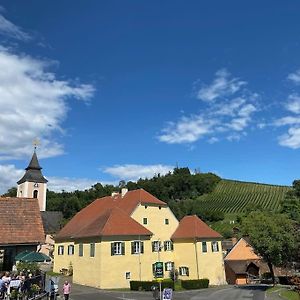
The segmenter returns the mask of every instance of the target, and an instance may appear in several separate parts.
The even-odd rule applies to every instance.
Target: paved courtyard
[[[265,292],[266,287],[262,286],[251,286],[239,287],[227,286],[220,288],[212,288],[194,291],[174,292],[173,297],[174,300],[242,300],[265,300]],[[152,293],[150,292],[110,291],[106,291],[74,284],[72,287],[72,292],[70,300],[113,300],[117,299],[130,300],[153,300]]]

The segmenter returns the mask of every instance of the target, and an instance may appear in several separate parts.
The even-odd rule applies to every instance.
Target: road
[[[173,300],[241,300],[264,300],[265,296],[265,292],[266,287],[260,286],[251,286],[237,287],[229,286],[222,288],[212,288],[194,291],[189,291],[175,292],[173,296]],[[119,299],[128,300],[153,300],[152,293],[150,292],[133,292],[105,291],[87,287],[73,286],[70,300],[115,300]]]

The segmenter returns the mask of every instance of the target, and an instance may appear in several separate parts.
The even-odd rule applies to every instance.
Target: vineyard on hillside
[[[219,211],[226,213],[238,213],[244,211],[247,206],[254,205],[258,205],[264,208],[276,211],[280,208],[280,202],[284,197],[286,193],[291,187],[253,183],[229,180],[221,180],[217,185],[213,192],[199,197],[199,201],[201,201],[204,208],[208,210]]]

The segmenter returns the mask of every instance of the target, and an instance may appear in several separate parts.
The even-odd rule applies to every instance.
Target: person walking
[[[69,300],[69,295],[71,291],[71,287],[70,283],[66,280],[64,283],[63,288],[64,299],[67,300]]]

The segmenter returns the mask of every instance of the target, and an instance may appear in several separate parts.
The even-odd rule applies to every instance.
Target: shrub
[[[188,289],[197,289],[208,288],[209,284],[209,279],[200,279],[198,280],[181,280],[181,284],[183,288]]]
[[[159,286],[159,282],[155,281],[130,281],[130,289],[138,291],[139,290],[151,291],[151,287],[154,286],[160,287]],[[174,283],[172,280],[168,279],[163,279],[165,280],[161,281],[161,286],[162,290],[165,288],[172,288],[174,291]]]

